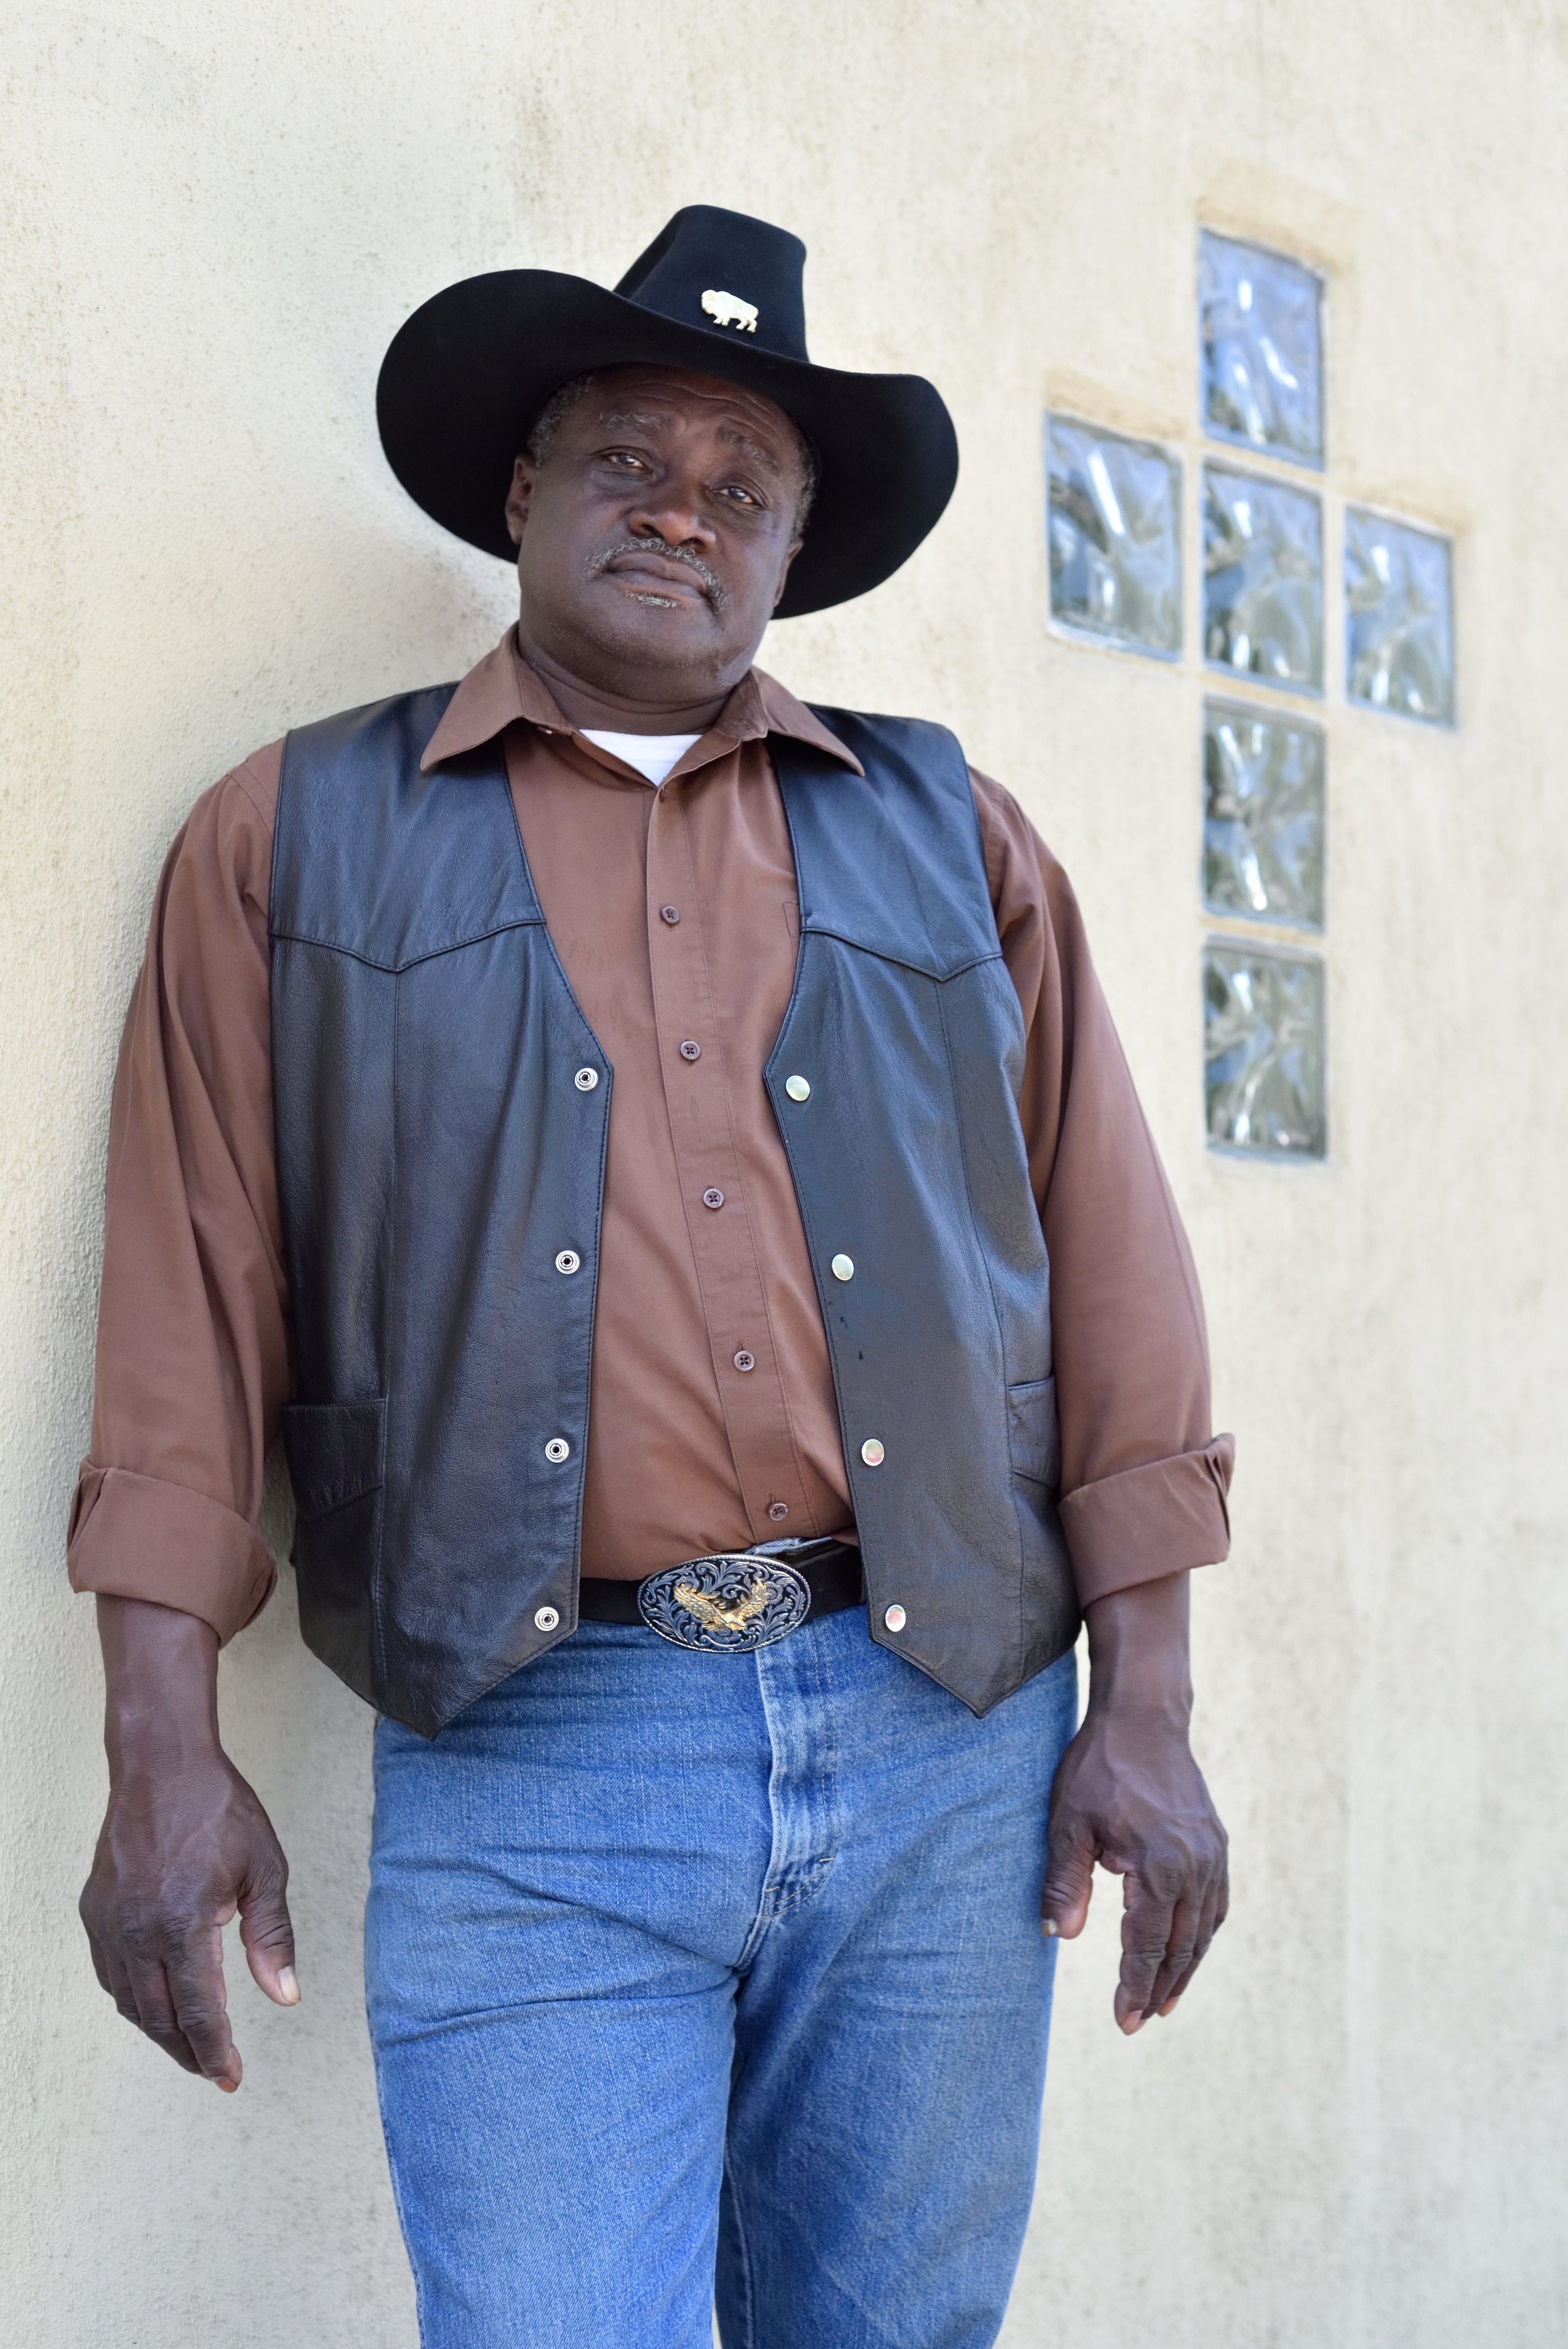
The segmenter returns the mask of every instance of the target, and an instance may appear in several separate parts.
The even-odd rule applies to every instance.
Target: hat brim
[[[821,464],[816,503],[776,616],[819,611],[870,591],[894,573],[929,533],[948,502],[958,473],[956,434],[939,392],[923,378],[841,372],[748,347],[743,334],[679,324],[583,279],[541,270],[491,272],[449,286],[420,307],[396,335],[380,369],[376,407],[384,451],[401,485],[435,521],[480,550],[510,562],[515,559],[503,512],[515,460],[540,409],[561,383],[598,367],[634,362],[681,367],[727,378],[774,399],[811,439]]]

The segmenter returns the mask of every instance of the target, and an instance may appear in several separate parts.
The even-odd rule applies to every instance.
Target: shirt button
[[[880,1467],[885,1458],[885,1450],[882,1441],[873,1437],[864,1441],[861,1448],[861,1457],[867,1467]]]
[[[570,1457],[571,1446],[565,1438],[558,1436],[547,1441],[543,1448],[546,1459],[556,1465],[563,1463]]]
[[[686,1040],[681,1042],[678,1048],[680,1057],[689,1062],[694,1062],[700,1058],[701,1047],[696,1040]]]
[[[738,1372],[749,1372],[755,1369],[755,1357],[748,1351],[743,1350],[737,1352],[733,1357],[734,1366]]]
[[[896,1602],[888,1606],[884,1611],[883,1620],[887,1630],[895,1634],[901,1632],[905,1627],[907,1620],[906,1609]]]
[[[841,1282],[847,1282],[854,1277],[855,1267],[852,1259],[847,1254],[838,1253],[831,1258],[830,1268],[835,1278]]]
[[[569,1276],[576,1273],[581,1268],[581,1258],[576,1251],[570,1249],[563,1249],[555,1256],[554,1264],[558,1273]]]
[[[721,1189],[710,1187],[702,1194],[702,1202],[707,1208],[717,1210],[725,1204],[725,1195]]]
[[[789,1512],[788,1505],[777,1500],[769,1505],[767,1514],[769,1519],[775,1522],[780,1522],[788,1517]]]
[[[809,1081],[802,1075],[791,1074],[785,1080],[785,1091],[789,1099],[798,1102],[802,1102],[809,1099],[811,1089]]]
[[[548,1633],[558,1628],[561,1619],[558,1611],[553,1606],[544,1605],[536,1609],[533,1619],[535,1626],[541,1632]]]
[[[586,1092],[595,1090],[599,1081],[599,1073],[594,1068],[583,1067],[576,1071],[573,1082],[579,1091]]]
[[[671,904],[660,907],[660,918],[666,925],[673,927],[679,923],[681,916],[679,909]]]

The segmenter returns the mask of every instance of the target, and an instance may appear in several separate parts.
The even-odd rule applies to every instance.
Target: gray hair
[[[562,423],[584,395],[600,381],[604,370],[594,370],[577,376],[560,386],[539,411],[525,440],[526,452],[536,465],[542,465]],[[803,480],[797,502],[794,527],[797,536],[803,536],[820,484],[820,467],[815,448],[803,429],[792,420]]]

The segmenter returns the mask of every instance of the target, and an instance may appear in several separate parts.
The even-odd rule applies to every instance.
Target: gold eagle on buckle
[[[710,1630],[727,1629],[733,1631],[742,1631],[769,1604],[769,1593],[761,1580],[755,1580],[744,1599],[728,1607],[686,1582],[676,1584],[674,1597]]]

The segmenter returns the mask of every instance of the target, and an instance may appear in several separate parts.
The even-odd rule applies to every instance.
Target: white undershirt
[[[654,786],[661,785],[673,768],[692,746],[701,738],[699,733],[661,734],[630,734],[583,729],[583,738],[640,771]]]

